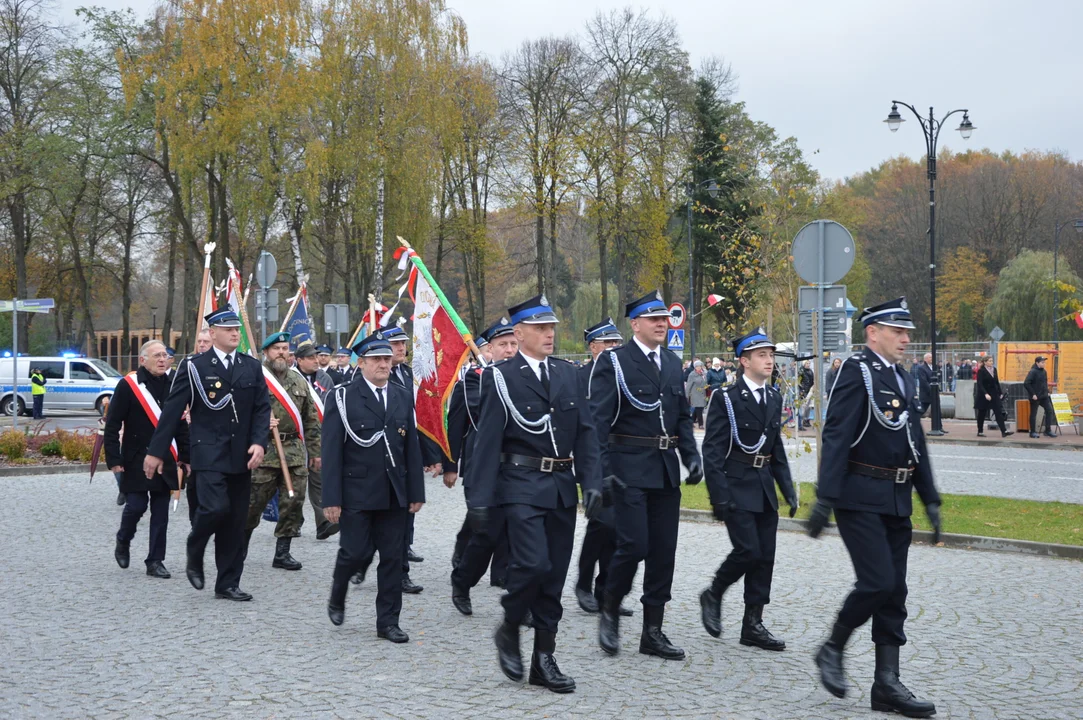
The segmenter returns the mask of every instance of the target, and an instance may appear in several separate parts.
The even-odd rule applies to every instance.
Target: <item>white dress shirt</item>
[[[386,412],[387,406],[387,397],[388,385],[378,386],[369,381],[368,379],[362,375],[362,377],[370,389],[374,397],[378,398],[383,397],[383,408]],[[377,389],[381,390],[381,394],[377,394]]]
[[[752,392],[758,403],[765,406],[766,398],[766,384],[760,384],[755,382],[752,378],[747,375],[742,375],[743,381]]]
[[[227,353],[220,349],[216,346],[212,345],[212,348],[219,360],[225,364],[227,356],[229,359],[229,366],[232,370],[236,362],[236,351],[229,353]]]
[[[633,335],[633,341],[643,352],[650,360],[650,353],[654,352],[654,362],[660,372],[661,368],[661,346],[652,349],[639,340],[639,338]]]
[[[535,359],[525,353],[521,353],[525,359],[537,378],[541,381],[541,373],[540,368],[544,363],[546,366],[546,371],[547,375],[551,375],[550,370],[547,364],[547,359]]]

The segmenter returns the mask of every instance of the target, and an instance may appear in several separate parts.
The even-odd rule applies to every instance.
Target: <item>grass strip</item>
[[[942,494],[943,532],[1079,546],[1083,543],[1083,505],[1067,503],[1033,501],[981,496]],[[682,486],[682,506],[689,509],[711,510],[705,482],[695,486]],[[815,487],[810,483],[802,483],[800,490],[800,505],[796,518],[807,518],[815,499]],[[921,503],[915,494],[912,521],[915,529],[927,530],[931,529]],[[780,497],[779,504],[782,518],[788,516],[788,508]]]

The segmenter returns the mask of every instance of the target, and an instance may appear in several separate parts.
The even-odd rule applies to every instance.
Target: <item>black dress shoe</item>
[[[469,588],[462,588],[452,581],[452,602],[455,608],[462,614],[468,616],[472,615],[472,605],[469,592]]]
[[[114,557],[119,566],[124,569],[128,568],[130,564],[130,544],[117,540],[115,546]]]
[[[118,506],[122,506],[126,504],[126,497],[124,492],[118,492],[116,503]]]
[[[529,677],[529,684],[544,687],[553,692],[563,694],[574,692],[576,685],[574,679],[563,674],[560,670],[553,655],[549,653],[534,652],[532,656]]]
[[[319,527],[316,534],[316,539],[321,540],[326,539],[338,533],[340,529],[339,523],[332,523],[328,522]]]
[[[522,680],[523,676],[522,660],[520,650],[519,627],[505,621],[499,625],[494,635],[494,642],[498,651],[498,660],[501,669],[508,678],[517,682]]]
[[[843,667],[844,647],[852,631],[837,623],[833,627],[832,635],[815,656],[815,662],[820,671],[821,681],[825,688],[834,696],[838,698],[844,698],[848,689]]]
[[[740,644],[746,646],[752,646],[771,651],[783,651],[786,647],[785,642],[775,637],[762,623],[762,605],[747,605],[742,625]]]
[[[1014,431],[1009,431],[1005,430],[1007,431],[1002,431],[1002,437],[1006,437],[1014,434]]]
[[[582,610],[590,614],[597,614],[600,608],[596,598],[590,591],[577,586],[575,590],[576,597],[579,605]]]
[[[164,565],[162,561],[152,561],[146,565],[146,574],[149,576],[161,579],[170,579],[171,575]]]
[[[224,599],[241,602],[252,600],[253,596],[252,595],[240,590],[236,587],[231,587],[215,592],[215,597],[218,599]]]
[[[980,432],[978,434],[977,432],[977,437],[983,438],[987,436],[984,433]]]
[[[424,561],[423,557],[416,554],[412,549],[413,548],[408,548],[407,553],[407,560],[410,562],[415,562],[419,563]]]
[[[329,618],[334,625],[341,626],[344,621],[344,606],[340,605],[336,606],[333,601],[329,601],[327,608]]]
[[[205,583],[202,563],[201,559],[197,559],[190,551],[187,556],[186,575],[190,583],[195,589],[200,590],[204,589]]]
[[[713,637],[717,638],[721,636],[720,614],[721,610],[721,595],[717,595],[709,588],[702,591],[700,595],[701,613],[701,621],[706,631]]]
[[[420,594],[423,590],[423,586],[413,583],[408,574],[403,574],[401,582],[401,592],[408,594]]]
[[[355,585],[359,585],[363,583],[365,578],[365,571],[359,571],[350,578],[350,582]]]
[[[876,666],[871,695],[871,708],[876,711],[885,712],[894,712],[910,718],[927,718],[936,714],[935,704],[917,698],[899,679],[899,647],[877,645],[876,650]]]
[[[400,644],[409,642],[409,636],[396,625],[378,629],[377,634],[379,638],[387,639],[391,642]]]

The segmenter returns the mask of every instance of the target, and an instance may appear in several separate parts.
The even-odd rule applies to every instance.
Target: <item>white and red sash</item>
[[[288,393],[272,372],[267,366],[261,364],[268,389],[271,394],[276,398],[286,411],[293,421],[298,433],[300,437],[304,438],[304,430],[300,411]]]
[[[137,381],[137,372],[132,372],[124,378],[132,390],[154,428],[158,427],[161,414],[161,409],[157,402],[145,386]],[[178,449],[175,440],[171,438],[171,444],[170,449],[175,462],[179,460]]]
[[[290,369],[301,377],[309,391],[309,395],[313,402],[316,408],[319,421],[322,424],[324,416],[324,404],[319,393],[303,374],[295,367]]]

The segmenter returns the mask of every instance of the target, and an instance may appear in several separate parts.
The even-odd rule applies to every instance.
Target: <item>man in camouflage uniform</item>
[[[291,539],[300,535],[309,468],[320,470],[321,454],[319,418],[304,379],[289,367],[289,332],[271,334],[263,343],[264,367],[277,382],[277,387],[266,377],[271,401],[271,427],[278,429],[294,491],[294,497],[289,497],[275,444],[271,441],[261,464],[252,474],[252,484],[246,530],[245,554],[253,530],[258,526],[263,510],[277,490],[279,497],[279,519],[275,529],[276,547],[272,567],[298,571],[303,565],[290,555]],[[288,410],[277,396],[277,391],[283,391],[289,397],[300,414],[304,438]]]

